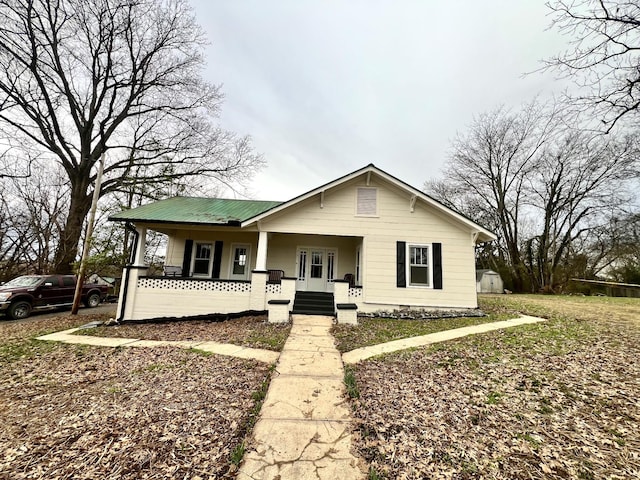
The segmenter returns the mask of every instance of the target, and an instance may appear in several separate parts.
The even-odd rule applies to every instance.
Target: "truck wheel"
[[[30,315],[31,311],[31,304],[26,301],[19,301],[12,304],[11,305],[8,310],[8,316],[13,319],[22,319],[26,318]]]
[[[89,308],[93,308],[98,306],[100,304],[101,300],[100,295],[97,293],[91,293],[84,302],[85,306]]]

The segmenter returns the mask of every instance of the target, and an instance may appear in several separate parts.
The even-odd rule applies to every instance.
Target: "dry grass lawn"
[[[250,429],[256,412],[254,407],[268,380],[270,366],[255,362],[170,348],[104,348],[58,344],[33,340],[35,336],[72,327],[99,318],[75,317],[68,316],[47,320],[36,319],[25,323],[0,323],[0,475],[1,479],[204,479],[233,478],[234,465],[231,461],[241,458],[236,450]],[[237,323],[237,338],[242,337],[243,324]],[[217,324],[229,333],[233,326]]]
[[[359,436],[358,450],[371,464],[370,478],[405,479],[466,479],[485,478],[508,479],[640,479],[640,300],[591,297],[553,297],[512,295],[481,297],[481,308],[493,314],[520,312],[550,318],[548,322],[469,337],[409,352],[399,352],[359,364],[354,371],[360,398],[353,401]]]

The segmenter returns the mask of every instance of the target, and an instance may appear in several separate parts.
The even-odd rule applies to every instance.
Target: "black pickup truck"
[[[20,319],[28,317],[32,310],[72,305],[76,286],[76,277],[72,275],[31,275],[18,277],[0,286],[0,312],[5,312],[11,319]],[[81,299],[86,307],[96,307],[106,298],[108,290],[107,286],[89,283],[82,285]]]

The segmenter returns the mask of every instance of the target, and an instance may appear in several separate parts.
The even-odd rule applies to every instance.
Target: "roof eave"
[[[234,220],[223,223],[202,222],[165,220],[145,219],[125,218],[120,218],[108,217],[108,221],[129,222],[140,224],[160,224],[167,225],[172,224],[177,225],[206,226],[229,227],[240,227],[242,223],[238,220]]]

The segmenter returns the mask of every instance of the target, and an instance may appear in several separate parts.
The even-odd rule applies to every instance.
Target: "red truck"
[[[76,284],[76,277],[72,275],[29,275],[16,278],[0,286],[0,312],[5,312],[11,319],[22,319],[28,317],[32,310],[43,309],[53,307],[72,306]],[[82,285],[81,299],[86,307],[96,307],[107,297],[108,286],[89,283]]]

